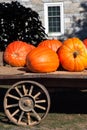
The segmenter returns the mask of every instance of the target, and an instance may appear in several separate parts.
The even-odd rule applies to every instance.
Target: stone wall
[[[81,38],[82,39],[84,39],[87,35],[86,36],[87,30],[87,26],[86,28],[87,23],[86,20],[87,22],[86,18],[87,14],[86,15],[87,9],[86,10],[87,4],[87,0],[17,0],[18,2],[19,2],[25,6],[25,7],[29,7],[38,12],[41,20],[43,24],[44,27],[44,3],[49,2],[63,2],[64,4],[64,35],[60,37],[66,38],[67,37],[77,36]],[[12,0],[0,0],[0,2],[11,2]]]
[[[86,0],[68,0],[64,1],[64,19],[65,31],[65,35],[73,36],[77,36],[81,38],[82,39],[83,39],[87,36],[86,34],[87,30],[86,26],[87,24],[86,20],[87,21],[85,16],[87,15],[86,12],[87,12],[86,5],[87,7],[87,2],[84,1]],[[85,35],[84,33],[85,31]]]

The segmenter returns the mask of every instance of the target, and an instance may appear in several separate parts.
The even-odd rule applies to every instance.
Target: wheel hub
[[[34,99],[33,101],[32,97],[25,96],[23,97],[19,100],[19,105],[20,109],[26,112],[31,111],[33,108],[34,110]]]

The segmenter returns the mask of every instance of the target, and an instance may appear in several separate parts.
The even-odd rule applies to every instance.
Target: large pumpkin
[[[60,47],[61,45],[62,47],[62,42],[60,40],[54,39],[48,39],[46,40],[45,40],[39,43],[38,46],[46,46],[50,48],[54,51],[57,52],[57,51]]]
[[[87,52],[86,48],[81,40],[75,37],[74,38],[70,38],[64,41],[63,45],[61,46],[58,52],[59,57],[60,61],[61,64],[64,69],[71,71],[80,71],[84,70],[87,66]]]
[[[4,61],[8,64],[15,67],[22,67],[26,65],[26,55],[34,48],[35,48],[33,45],[29,44],[25,43],[27,42],[19,41],[15,41],[11,43],[7,46],[7,47],[4,53]]]
[[[37,47],[34,49],[29,53],[28,54],[26,60],[26,65],[28,69],[32,72],[42,72],[40,73],[49,72],[56,71],[59,66],[59,61],[57,53],[53,51],[53,50],[49,48],[44,46],[45,47]]]
[[[87,49],[87,38],[83,40],[83,42]]]

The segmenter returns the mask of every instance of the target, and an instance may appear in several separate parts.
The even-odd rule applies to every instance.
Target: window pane
[[[57,16],[60,15],[60,7],[58,6],[53,6],[55,7],[51,6],[53,7],[48,7],[48,16],[55,16],[53,15]]]
[[[49,32],[60,32],[60,6],[50,6],[52,7],[48,7],[48,24]]]

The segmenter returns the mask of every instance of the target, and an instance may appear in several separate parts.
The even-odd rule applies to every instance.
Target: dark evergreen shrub
[[[4,51],[7,45],[11,42],[16,40],[20,40],[24,41],[28,43],[30,43],[36,46],[38,45],[38,43],[47,38],[47,35],[45,34],[45,30],[43,26],[42,27],[42,23],[39,19],[39,16],[37,12],[33,11],[31,8],[27,8],[22,5],[19,2],[15,1],[17,2],[5,3],[0,3],[0,51]]]

